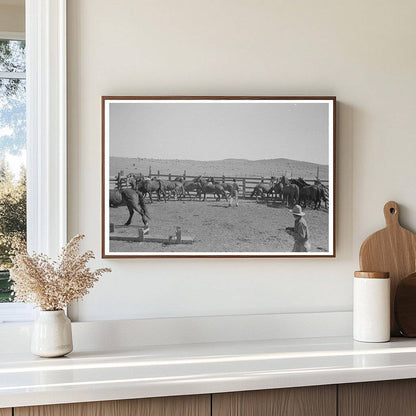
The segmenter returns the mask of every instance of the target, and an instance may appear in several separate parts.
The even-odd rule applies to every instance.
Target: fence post
[[[182,234],[181,227],[176,227],[176,244],[180,244],[182,241]]]
[[[118,190],[121,190],[121,171],[119,171],[117,175],[117,186]]]
[[[144,231],[143,227],[139,227],[138,230],[138,240],[139,242],[143,242],[144,240]]]
[[[245,198],[246,194],[245,196],[246,192],[246,180],[244,177],[242,180],[243,184],[242,182],[242,188],[243,198]]]

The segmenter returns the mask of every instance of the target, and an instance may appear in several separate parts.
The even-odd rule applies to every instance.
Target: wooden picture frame
[[[102,258],[205,258],[230,257],[251,258],[278,257],[336,257],[335,207],[336,185],[336,96],[102,96]],[[136,213],[130,226],[122,226],[134,204],[140,212],[145,205],[149,217],[142,215],[143,219]],[[293,220],[300,217],[297,213],[305,214],[306,224],[301,226]],[[289,191],[293,184],[299,188],[297,200],[295,192],[291,198]],[[149,196],[159,196],[162,200],[150,203]],[[260,155],[263,148],[265,156],[249,158],[252,154]],[[252,194],[256,188],[262,189],[262,193]],[[288,157],[299,152],[299,159]],[[303,241],[306,227],[308,242]],[[235,206],[236,195],[240,206]],[[229,200],[235,204],[228,208]],[[269,193],[267,185],[274,189]],[[220,159],[211,156],[219,154]]]

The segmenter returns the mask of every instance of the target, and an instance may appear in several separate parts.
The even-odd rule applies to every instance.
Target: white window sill
[[[31,305],[29,305],[22,303],[0,303],[0,325],[24,325],[25,323],[29,323],[33,321],[35,316],[35,312]]]

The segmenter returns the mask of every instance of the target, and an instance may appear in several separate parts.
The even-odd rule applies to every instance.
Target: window
[[[25,155],[26,143],[26,71],[25,40],[18,40],[0,39],[0,303],[13,301],[10,286],[8,269],[10,265],[10,253],[13,245],[19,240],[26,240],[26,159]]]
[[[11,284],[8,270],[11,265],[10,256],[12,248],[18,241],[26,242],[26,54],[25,41],[21,39],[0,39],[0,304],[13,302],[13,295],[10,288]],[[13,304],[5,310],[4,306],[0,309],[0,322],[14,320],[19,317],[28,316],[23,312],[28,308],[24,305]]]

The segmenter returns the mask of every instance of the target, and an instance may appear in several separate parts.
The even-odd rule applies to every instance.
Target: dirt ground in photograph
[[[211,199],[204,202],[197,200],[157,202],[148,205],[150,219],[149,223],[150,229],[149,236],[155,235],[167,237],[174,234],[177,226],[182,227],[182,235],[194,237],[194,243],[190,245],[165,245],[160,243],[111,241],[110,246],[111,252],[235,252],[291,252],[293,247],[293,237],[285,231],[285,227],[293,227],[294,219],[288,208],[277,202],[267,204],[253,200],[239,200],[239,207],[231,207],[223,200],[218,202]],[[328,252],[328,213],[325,209],[315,210],[307,209],[305,218],[308,224],[313,252]],[[110,209],[110,221],[116,225],[121,225],[125,223],[128,217],[128,212],[125,206]],[[135,214],[131,225],[142,225],[141,216]],[[135,226],[127,230],[123,229],[129,235],[134,235],[137,230]]]

